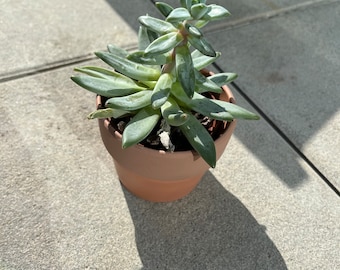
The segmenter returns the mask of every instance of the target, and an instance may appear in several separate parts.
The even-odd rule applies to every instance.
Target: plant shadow
[[[259,224],[243,204],[237,198],[223,188],[211,172],[207,172],[199,184],[193,192],[184,198],[175,202],[167,203],[152,203],[139,199],[132,195],[124,188],[123,189],[135,228],[136,243],[143,266],[142,270],[167,269],[205,269],[273,269],[288,269],[280,253],[265,231],[265,227]]]

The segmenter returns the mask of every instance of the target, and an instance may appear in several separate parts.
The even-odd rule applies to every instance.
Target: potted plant
[[[74,69],[83,74],[70,77],[73,81],[83,88],[97,94],[97,109],[88,116],[89,119],[99,118],[100,131],[105,146],[113,158],[120,181],[132,193],[144,199],[158,202],[175,200],[188,194],[197,184],[209,167],[215,167],[217,160],[222,154],[236,125],[235,119],[258,119],[258,116],[234,104],[232,93],[226,85],[237,77],[235,73],[224,73],[214,74],[204,69],[218,59],[221,53],[215,51],[211,45],[204,37],[200,29],[211,21],[223,19],[230,15],[226,8],[213,4],[208,5],[205,0],[180,0],[181,7],[174,8],[164,2],[157,2],[156,6],[167,19],[161,20],[147,15],[139,17],[140,27],[138,35],[138,50],[132,53],[113,45],[108,45],[108,51],[96,52],[96,56],[108,64],[110,68],[87,66]]]

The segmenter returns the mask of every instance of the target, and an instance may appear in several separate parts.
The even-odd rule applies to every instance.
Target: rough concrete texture
[[[337,158],[339,114],[336,105],[336,71],[339,59],[335,52],[338,48],[340,36],[332,18],[339,10],[339,1],[307,1],[308,7],[295,9],[289,13],[283,12],[275,18],[261,20],[239,28],[221,29],[208,37],[224,55],[219,64],[223,70],[239,72],[238,85],[273,122],[269,124],[264,116],[259,122],[239,121],[234,135],[216,168],[206,173],[198,187],[187,197],[172,203],[151,203],[136,198],[121,187],[111,159],[101,142],[96,121],[87,121],[86,115],[94,109],[94,95],[83,90],[72,83],[69,78],[75,66],[99,64],[99,61],[84,61],[83,54],[103,49],[103,44],[111,42],[130,47],[136,42],[136,22],[126,15],[129,10],[135,17],[149,10],[151,15],[156,12],[150,1],[96,1],[96,6],[87,1],[53,3],[60,9],[56,11],[48,1],[40,0],[27,3],[25,8],[16,1],[1,1],[0,15],[7,14],[6,21],[15,19],[9,15],[17,12],[16,23],[0,24],[0,35],[12,38],[0,41],[2,48],[19,48],[17,56],[2,50],[4,64],[0,70],[0,269],[141,269],[145,270],[164,269],[184,270],[229,269],[339,269],[340,215],[339,197],[272,125],[277,125],[332,183],[337,183]],[[298,1],[259,1],[258,6],[252,1],[230,1],[227,7],[245,15],[242,19],[271,10],[265,6],[279,5],[279,9],[293,7]],[[42,45],[41,56],[36,56],[42,39],[53,40],[55,28],[62,29],[71,36],[62,42],[58,53]],[[254,110],[236,90],[232,88],[238,104]],[[70,21],[60,19],[70,7],[77,8]],[[35,26],[31,35],[20,28],[31,21]],[[285,80],[265,80],[270,74],[276,72]],[[81,30],[84,25],[96,35],[95,39],[86,35]],[[38,14],[49,19],[50,27],[39,23]],[[120,35],[106,24],[114,20]],[[304,111],[315,117],[314,122],[306,118]],[[295,123],[289,125],[286,119],[296,118]],[[317,91],[323,87],[328,89],[318,96]],[[25,51],[21,45],[24,39],[28,42]],[[62,63],[50,68],[50,61]],[[82,39],[81,48],[73,41]],[[313,125],[312,132],[304,127],[309,124]],[[301,74],[291,79],[290,72]],[[113,32],[107,36],[99,33],[101,28],[105,33]],[[290,88],[295,85],[300,91],[295,92]],[[327,103],[326,112],[320,103]],[[21,63],[20,56],[28,60]],[[319,23],[313,24],[316,17]],[[84,62],[77,63],[80,57]]]
[[[340,71],[340,58],[338,52],[340,48],[340,40],[334,37],[340,37],[340,21],[336,19],[340,16],[340,2],[338,1],[327,5],[312,7],[260,22],[244,27],[237,28],[208,35],[211,41],[216,44],[217,50],[222,50],[224,54],[218,63],[223,70],[232,70],[241,75],[237,82],[245,92],[274,122],[289,138],[316,166],[335,186],[340,187],[340,167],[338,163],[340,156],[340,138],[338,134],[340,129],[339,112],[340,91],[338,85],[338,75]]]

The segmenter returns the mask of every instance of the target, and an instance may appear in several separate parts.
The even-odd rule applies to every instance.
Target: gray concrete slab
[[[335,269],[340,266],[338,254],[340,209],[336,195],[319,178],[264,121],[239,123],[236,133],[216,169],[208,173],[194,192],[180,201],[164,204],[156,204],[143,201],[134,197],[121,188],[111,160],[100,140],[97,123],[86,120],[86,114],[94,108],[94,96],[71,83],[69,77],[72,72],[71,67],[0,84],[0,110],[2,150],[0,154],[0,228],[0,267],[7,269],[211,269]],[[267,161],[257,158],[260,151],[267,157]],[[251,152],[244,141],[252,142]],[[246,105],[241,98],[237,96],[239,104]]]
[[[40,69],[45,65],[53,66],[67,62],[71,59],[78,58],[82,59],[91,56],[95,50],[105,49],[108,43],[113,43],[124,46],[128,46],[136,43],[136,37],[134,32],[130,27],[105,0],[99,0],[94,2],[90,0],[74,1],[51,1],[47,0],[25,1],[20,0],[14,1],[2,0],[0,3],[0,47],[2,48],[0,55],[2,65],[0,67],[0,79],[18,74],[19,72],[24,73],[28,70],[33,69]],[[136,17],[134,13],[135,9],[131,8],[131,13]]]
[[[218,62],[221,68],[227,71],[234,71],[240,74],[237,83],[243,90],[273,121],[288,137],[315,165],[334,185],[340,188],[340,168],[338,164],[340,157],[340,139],[339,135],[340,125],[339,103],[340,97],[338,78],[340,71],[340,58],[338,53],[340,49],[340,22],[337,18],[340,14],[340,0],[317,8],[310,8],[293,12],[286,15],[247,26],[229,30],[216,32],[208,35],[209,40],[215,44],[216,49],[223,51],[223,56]]]

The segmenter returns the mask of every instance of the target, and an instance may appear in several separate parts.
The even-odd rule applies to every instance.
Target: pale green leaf
[[[122,139],[122,144],[123,148],[126,148],[135,145],[145,139],[151,132],[154,128],[158,122],[160,118],[160,111],[152,109],[150,105],[148,107],[141,109],[130,121],[125,128],[123,132]]]
[[[160,108],[166,101],[168,99],[173,81],[173,78],[171,74],[167,73],[163,73],[158,80],[154,89],[153,92],[151,99],[151,103],[153,108],[156,109]]]
[[[220,52],[216,52],[216,56],[214,57],[207,56],[201,53],[200,51],[196,50],[192,52],[192,56],[193,62],[194,67],[198,70],[200,70],[208,66],[216,61],[221,55],[221,53]]]
[[[214,57],[216,56],[216,52],[208,41],[202,37],[199,38],[199,37],[192,35],[189,32],[188,38],[189,42],[192,46],[198,50],[203,54],[207,56]]]
[[[171,62],[172,58],[171,59],[171,54],[170,52],[162,54],[156,55],[145,55],[145,52],[143,51],[138,51],[128,55],[127,58],[128,59],[134,62],[146,65],[163,65],[167,63]]]
[[[184,124],[179,126],[180,129],[187,139],[195,151],[213,168],[216,166],[216,151],[213,139],[208,132],[196,118],[192,115],[188,113],[188,120]]]
[[[221,93],[222,91],[221,87],[219,86],[208,78],[200,73],[199,71],[195,70],[196,82],[196,91],[199,93],[208,92]]]
[[[192,98],[188,98],[184,92],[183,88],[179,86],[175,83],[172,88],[172,94],[180,101],[182,106],[184,106],[201,114],[217,120],[229,121],[233,120],[233,116],[227,111],[222,107],[215,103],[210,99],[203,96],[195,92]]]
[[[130,95],[119,97],[114,97],[107,100],[105,104],[106,107],[117,109],[129,111],[134,111],[142,108],[147,106],[151,104],[151,100],[152,92],[151,90],[147,90],[138,92],[135,93]]]
[[[166,34],[153,41],[145,50],[145,54],[148,56],[153,55],[157,55],[165,53],[169,51],[179,44],[183,39],[182,35],[176,32],[173,32]]]
[[[99,109],[89,114],[87,118],[90,119],[99,119],[114,118],[118,118],[123,116],[129,114],[129,112],[123,110],[119,110],[111,108],[107,108],[103,109]]]
[[[238,119],[259,120],[259,116],[239,106],[235,104],[224,101],[218,100],[210,100],[214,103],[221,107],[225,110],[229,112],[233,117],[233,118]]]
[[[175,58],[176,62],[176,69],[177,77],[183,88],[188,97],[192,97],[195,90],[195,74],[192,60],[191,55],[189,49],[185,44],[184,46],[180,46],[176,48],[176,54]]]
[[[183,111],[176,102],[173,98],[169,97],[166,102],[162,105],[161,110],[163,118],[166,120],[169,125],[174,126],[179,126],[185,123],[188,119],[188,114],[183,112]]]
[[[143,16],[139,17],[139,22],[146,27],[151,30],[162,35],[167,34],[167,33],[177,31],[177,30],[171,23],[149,16]]]
[[[149,45],[151,43],[150,40],[147,28],[143,26],[141,26],[139,27],[138,36],[138,49],[141,50],[145,50]]]
[[[199,20],[200,19],[209,12],[210,8],[206,5],[203,3],[198,3],[200,4],[196,4],[191,7],[191,14],[195,20]]]
[[[125,50],[115,45],[111,44],[110,44],[106,46],[108,47],[107,48],[109,52],[115,55],[117,55],[123,57],[127,56],[128,54],[129,53]]]
[[[215,4],[212,4],[208,6],[210,10],[201,18],[204,20],[213,21],[215,20],[219,20],[228,17],[230,14],[230,12],[223,7]]]
[[[237,78],[237,74],[235,73],[219,73],[208,77],[209,80],[213,81],[216,85],[220,86],[220,87],[229,83]]]
[[[129,84],[124,80],[120,80],[119,78],[115,78],[111,80],[101,78],[86,76],[72,76],[71,79],[80,86],[90,91],[102,96],[109,97],[113,97],[125,95],[133,93],[145,89],[134,84]]]
[[[173,23],[192,19],[192,18],[189,12],[186,8],[181,7],[173,10],[171,12],[167,17],[166,21]]]
[[[96,55],[105,62],[109,65],[116,69],[119,72],[131,78],[138,80],[145,81],[149,81],[156,80],[158,79],[160,75],[160,71],[131,61],[127,59],[110,53],[104,52],[96,52]]]
[[[169,5],[169,4],[162,2],[156,2],[156,6],[161,13],[166,17],[170,14],[173,9],[174,8]]]

